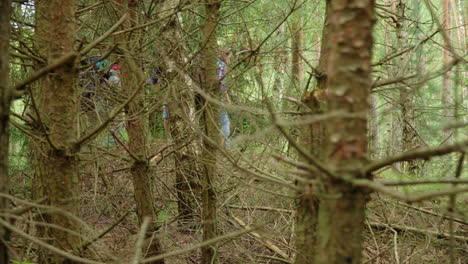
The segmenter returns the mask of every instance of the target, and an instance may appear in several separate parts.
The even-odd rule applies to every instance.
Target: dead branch
[[[247,206],[229,205],[227,205],[227,207],[236,209],[247,210],[256,210],[269,211],[273,211],[290,213],[294,212],[293,210],[277,208],[261,206],[257,206],[251,207]]]
[[[378,182],[386,186],[403,186],[412,185],[433,184],[468,184],[468,180],[464,179],[443,179],[439,180],[430,180],[410,181],[380,181]]]
[[[460,193],[468,192],[468,187],[462,188],[452,188],[444,190],[413,195],[408,195],[402,194],[377,182],[365,179],[356,179],[349,182],[355,186],[367,188],[380,193],[385,194],[391,197],[402,201],[411,202],[420,202],[426,200],[432,199],[436,197],[450,195]]]
[[[468,140],[466,140],[461,142],[449,145],[438,147],[431,147],[418,149],[410,151],[397,155],[383,159],[372,162],[365,166],[362,170],[364,175],[365,174],[372,172],[389,165],[402,161],[407,161],[417,159],[428,159],[435,156],[440,156],[448,154],[457,151],[461,151],[468,146]]]
[[[436,231],[424,230],[402,225],[394,225],[379,223],[373,222],[375,223],[370,223],[371,226],[375,228],[382,229],[390,229],[390,228],[400,232],[410,232],[417,233],[425,235],[431,235],[435,236],[439,238],[449,239],[450,238],[450,234],[437,232]],[[468,237],[464,236],[452,236],[457,240],[465,242],[468,242]]]
[[[80,248],[85,249],[90,245],[106,235],[108,233],[111,231],[118,225],[128,216],[131,211],[131,210],[126,211],[121,217],[110,226],[104,230],[99,234],[95,237],[87,241],[80,246]]]
[[[398,202],[398,204],[412,209],[423,213],[435,216],[441,217],[444,219],[451,220],[458,223],[465,225],[468,225],[468,222],[466,222],[461,219],[451,217],[444,214],[444,215],[433,212],[425,209],[414,206],[411,205],[406,203],[400,202]]]
[[[10,230],[12,232],[16,233],[24,238],[33,242],[40,246],[45,248],[55,253],[73,261],[80,262],[78,263],[97,264],[105,264],[104,262],[100,262],[83,258],[62,250],[58,248],[46,243],[35,237],[28,234],[17,228],[1,218],[0,219],[0,225],[2,225],[6,228]]]
[[[250,235],[256,239],[258,241],[274,252],[279,255],[283,258],[288,260],[291,261],[289,256],[283,251],[278,247],[272,243],[272,242],[267,239],[261,237],[258,233],[254,232],[249,233],[249,235]],[[240,219],[236,217],[233,217],[234,221],[239,225],[242,227],[247,228],[248,228],[248,225],[246,224]]]
[[[202,247],[214,244],[221,241],[235,238],[236,237],[240,236],[246,233],[250,233],[257,228],[250,227],[236,232],[226,234],[212,239],[207,240],[203,242],[196,244],[184,249],[181,249],[166,253],[158,256],[152,257],[145,259],[142,260],[141,263],[149,263],[154,261],[163,259],[178,255],[195,250]]]

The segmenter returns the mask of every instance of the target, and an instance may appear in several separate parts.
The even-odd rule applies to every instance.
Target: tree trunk
[[[315,246],[316,242],[316,228],[318,219],[319,203],[317,186],[312,184],[300,184],[301,189],[298,193],[296,204],[297,211],[295,235],[296,233],[296,264],[307,264],[312,263],[316,254]],[[322,73],[317,77],[317,88],[312,92],[306,92],[303,97],[302,100],[309,108],[304,110],[310,115],[322,114],[326,104],[324,94],[326,93],[327,83],[326,71],[329,59],[328,54],[330,27],[329,18],[330,20],[330,1],[326,1],[325,17],[322,31],[321,50],[317,70]],[[301,142],[309,146],[309,151],[320,159],[323,159],[323,135],[323,123],[319,122],[303,127]],[[316,171],[314,175],[310,174],[310,179],[318,178],[320,172]],[[298,79],[299,77],[293,75],[293,79]],[[299,159],[305,160],[303,156]]]
[[[326,151],[327,165],[335,170],[339,178],[329,178],[324,183],[324,191],[319,210],[317,254],[315,259],[317,264],[356,264],[361,263],[365,213],[365,209],[369,196],[367,192],[339,179],[340,178],[365,178],[370,176],[357,173],[359,167],[365,164],[367,159],[367,118],[355,118],[343,119],[338,118],[326,120]],[[371,88],[371,77],[372,27],[374,23],[374,0],[352,0],[347,2],[337,1],[331,1],[330,31],[329,56],[327,71],[328,107],[329,111],[342,111],[350,113],[367,113],[369,107],[368,98]]]
[[[183,59],[187,57],[185,53],[185,47],[178,23],[177,14],[173,14],[160,29],[161,44],[159,51],[164,61],[164,75],[170,82],[167,88],[170,89],[168,103],[170,114],[168,119],[169,135],[174,144],[174,162],[179,215],[178,222],[181,227],[192,229],[197,215],[197,197],[199,197],[199,170],[197,162],[197,154],[196,149],[197,140],[193,135],[195,134],[190,113],[192,108],[194,108],[194,95],[183,75],[179,74],[176,68],[184,64]],[[180,1],[174,0],[167,0],[160,3],[160,10],[168,10],[165,12],[173,12],[177,7]],[[159,16],[164,17],[167,15],[163,13]]]
[[[443,57],[443,64],[446,65],[450,64],[451,59],[449,46],[452,44],[447,41],[451,41],[452,31],[451,27],[452,27],[450,12],[451,9],[450,0],[442,0],[443,20],[443,27],[447,36],[448,36],[448,40],[444,38]],[[453,111],[452,98],[451,100],[452,90],[451,71],[448,71],[443,74],[442,87],[441,101],[444,108],[444,112],[445,120],[452,120]],[[447,139],[446,142],[449,143],[452,141],[452,136],[450,130],[446,130],[445,135]]]
[[[12,92],[9,86],[9,57],[10,25],[10,18],[12,9],[10,0],[6,0],[4,1],[0,1],[0,193],[9,194],[9,188],[8,162],[9,146],[9,118],[10,106],[12,99]],[[0,264],[9,264],[9,258],[7,245],[8,237],[8,231],[0,224]],[[0,211],[5,211],[8,207],[8,203],[7,199],[0,197]]]
[[[292,22],[292,36],[291,41],[292,59],[291,57],[292,63],[291,73],[294,89],[300,94],[301,89],[301,85],[304,78],[304,63],[302,57],[303,50],[304,44],[304,32],[303,28],[302,17],[295,17],[296,21]]]
[[[369,136],[369,155],[372,159],[376,159],[380,156],[379,149],[379,137],[378,114],[377,110],[378,104],[378,97],[374,94],[373,93],[370,97],[370,103],[371,107],[369,113],[369,120],[368,125],[369,133],[368,138]]]
[[[134,160],[130,169],[134,191],[134,198],[136,203],[137,215],[140,226],[146,217],[150,219],[149,226],[145,235],[146,242],[144,249],[146,253],[146,257],[156,256],[162,253],[162,248],[158,234],[158,227],[156,224],[156,213],[154,201],[153,181],[149,173],[148,146],[148,133],[147,120],[146,116],[141,114],[145,109],[144,99],[145,93],[145,89],[141,89],[141,86],[144,82],[144,76],[141,65],[137,61],[138,56],[135,54],[140,50],[141,36],[132,36],[133,40],[128,39],[121,40],[119,44],[123,46],[124,58],[121,71],[122,88],[126,91],[129,96],[134,93],[136,89],[140,89],[135,98],[126,108],[126,112],[128,119],[126,128],[129,139],[128,148],[137,160]],[[138,21],[137,12],[138,5],[137,1],[132,0],[128,0],[123,3],[124,10],[130,15],[127,21],[124,25],[128,28],[136,26]],[[164,264],[164,259],[152,262],[154,264]]]
[[[399,89],[399,100],[398,98],[400,112],[398,129],[400,129],[401,139],[398,145],[402,148],[397,152],[410,150],[416,147],[417,137],[415,129],[416,126],[414,108],[414,94],[418,87],[405,87]],[[396,23],[395,28],[396,40],[394,44],[397,53],[403,51],[407,46],[409,41],[407,36],[409,35],[407,23],[408,8],[404,1],[399,0],[395,2],[395,11],[396,15],[395,19]],[[401,55],[395,60],[394,64],[395,77],[399,77],[402,76],[412,69],[409,66],[411,52]],[[413,174],[417,174],[417,161],[407,161],[401,163],[401,169],[406,173]]]
[[[38,133],[42,138],[33,142],[33,163],[36,181],[34,186],[40,189],[33,192],[47,198],[48,204],[59,209],[55,212],[48,212],[42,216],[47,223],[59,226],[78,233],[80,229],[78,221],[67,215],[63,212],[78,217],[80,206],[77,151],[75,144],[78,134],[77,120],[79,103],[75,86],[78,77],[75,61],[71,61],[43,77],[39,89],[32,94],[36,102],[35,108],[37,109],[35,127]],[[51,0],[46,3],[42,1],[36,2],[36,47],[39,54],[49,63],[60,57],[73,51],[73,46],[75,39],[75,24],[74,17],[76,4],[74,0]],[[81,240],[78,236],[62,230],[47,228],[45,235],[49,243],[63,250],[76,254]],[[73,263],[73,262],[55,254],[48,254],[42,253],[39,263]]]
[[[218,233],[217,226],[217,200],[215,188],[216,175],[217,171],[216,166],[216,159],[217,150],[220,146],[218,123],[219,121],[219,110],[217,105],[205,99],[201,118],[203,123],[203,148],[202,155],[204,170],[202,178],[202,204],[203,240],[205,241],[216,237]],[[217,51],[216,30],[221,2],[216,0],[205,0],[205,12],[206,20],[203,27],[204,41],[205,46],[203,54],[203,67],[205,79],[203,90],[210,96],[218,99],[220,91],[220,84],[217,78],[217,69],[216,65],[217,57]],[[202,247],[202,263],[217,263],[215,245]]]

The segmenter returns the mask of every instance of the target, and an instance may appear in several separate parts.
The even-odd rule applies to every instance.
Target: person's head
[[[219,56],[220,60],[224,61],[225,63],[229,63],[230,61],[231,55],[232,57],[232,53],[228,48],[224,48],[224,47],[219,49]]]
[[[119,76],[120,75],[120,71],[121,67],[119,64],[116,64],[112,65],[110,72],[111,74],[115,76]]]
[[[109,60],[105,59],[103,60],[101,60],[96,63],[96,66],[98,70],[104,72],[108,72],[111,66],[111,64]]]

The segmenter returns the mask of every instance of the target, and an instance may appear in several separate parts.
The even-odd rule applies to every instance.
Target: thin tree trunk
[[[415,129],[416,126],[414,110],[414,94],[417,87],[410,89],[406,87],[399,89],[399,97],[400,123],[398,126],[401,130],[401,141],[398,145],[402,147],[399,151],[407,151],[416,147],[417,135]],[[396,40],[395,45],[397,53],[406,48],[408,41],[408,37],[409,33],[406,19],[408,11],[407,5],[402,1],[400,0],[395,2],[396,23]],[[409,52],[400,56],[395,62],[395,67],[396,77],[402,76],[404,74],[410,69],[409,64],[411,56]],[[403,172],[413,174],[417,174],[417,170],[416,161],[408,161],[401,164]]]
[[[217,171],[216,166],[216,159],[217,150],[220,146],[218,123],[219,121],[219,111],[218,106],[205,99],[205,106],[202,111],[203,133],[204,132],[202,157],[204,165],[204,170],[202,178],[202,203],[203,239],[205,241],[216,237],[218,233],[217,226],[217,200],[215,188],[216,175]],[[218,98],[220,91],[220,84],[217,78],[217,69],[216,65],[217,57],[217,51],[216,30],[221,2],[216,0],[205,0],[205,12],[206,20],[203,29],[205,49],[203,53],[203,69],[206,82],[203,88],[208,95],[214,98]],[[202,263],[217,263],[215,245],[202,247]]]
[[[291,74],[294,87],[299,93],[302,82],[304,78],[304,63],[302,57],[303,50],[304,44],[304,33],[303,28],[302,17],[297,17],[294,19],[298,20],[292,23],[292,30],[291,34],[292,34],[291,42],[292,58],[291,57],[292,63]]]
[[[330,38],[334,41],[329,43],[328,79],[327,83],[328,95],[328,111],[344,111],[350,113],[366,113],[369,108],[368,98],[371,88],[371,77],[372,29],[374,22],[374,0],[352,0],[347,2],[337,1],[331,1]],[[317,232],[318,236],[315,264],[360,264],[362,260],[362,247],[366,204],[369,198],[368,193],[337,178],[329,178],[323,183],[325,192],[320,204]],[[335,170],[339,177],[366,178],[371,176],[356,173],[356,169],[365,164],[367,159],[367,118],[361,118],[343,119],[337,118],[326,121],[326,164]]]
[[[178,222],[182,227],[186,227],[192,229],[195,222],[195,218],[197,214],[197,198],[199,195],[199,170],[197,165],[196,138],[193,137],[194,133],[190,109],[194,107],[193,93],[183,76],[177,72],[176,67],[183,64],[183,58],[186,58],[185,49],[182,36],[176,13],[171,18],[167,19],[165,24],[161,28],[160,32],[161,42],[159,52],[162,56],[164,61],[164,74],[170,82],[168,88],[170,89],[168,103],[170,114],[168,121],[170,138],[175,144],[174,162],[179,215]],[[176,0],[167,0],[159,3],[160,9],[164,12],[172,12],[180,2]],[[167,15],[163,13],[159,16],[164,17]],[[178,147],[184,145],[183,149]]]
[[[450,64],[451,59],[449,47],[452,44],[446,41],[451,41],[452,32],[451,28],[452,26],[450,12],[451,9],[450,0],[442,0],[443,23],[443,27],[448,37],[448,40],[444,38],[443,57],[443,64],[446,65]],[[452,88],[451,71],[448,71],[443,74],[441,99],[444,109],[446,120],[450,120],[453,113],[452,107],[453,107],[451,98],[452,92]],[[447,143],[451,142],[452,140],[451,132],[448,130],[446,130],[445,135],[447,139]]]
[[[283,110],[283,100],[282,100],[284,96],[284,84],[286,61],[287,59],[284,53],[286,53],[285,51],[281,50],[280,50],[276,56],[275,54],[275,60],[277,63],[274,67],[275,70],[274,75],[274,80],[272,88],[273,101],[278,108],[277,110],[280,112]],[[281,35],[284,31],[283,25],[280,29]],[[285,50],[285,47],[281,47],[284,48]]]
[[[9,57],[10,25],[10,18],[12,9],[10,0],[3,1],[0,1],[0,193],[9,193],[8,157],[9,153],[9,121],[10,105],[12,101],[12,92],[9,86]],[[8,237],[8,231],[2,226],[0,226],[0,264],[9,264],[9,257],[7,245]],[[7,199],[0,197],[0,211],[6,210],[8,207]]]
[[[144,247],[147,257],[155,256],[162,253],[162,248],[158,234],[158,227],[156,223],[156,212],[154,202],[153,181],[149,173],[148,146],[148,133],[147,120],[146,116],[141,114],[145,109],[144,98],[145,94],[145,90],[140,87],[144,82],[145,78],[141,66],[136,60],[137,56],[132,53],[138,53],[140,43],[141,35],[133,36],[133,41],[128,38],[120,41],[120,45],[123,45],[124,55],[124,59],[121,72],[122,87],[129,95],[134,93],[136,89],[140,89],[134,100],[127,106],[126,111],[128,118],[126,129],[128,134],[129,140],[128,146],[130,151],[137,159],[133,161],[130,170],[134,191],[134,198],[136,203],[137,215],[140,226],[146,217],[150,219],[149,226],[145,235],[146,243]],[[124,26],[129,28],[137,25],[138,19],[137,14],[138,2],[133,0],[126,0],[123,4],[123,8],[130,15]],[[154,264],[164,264],[164,259],[152,262]],[[135,37],[138,41],[134,41]]]
[[[369,130],[369,151],[371,159],[377,159],[379,156],[379,136],[378,115],[377,109],[378,101],[378,97],[374,94],[373,93],[370,97],[370,104],[371,106],[369,112],[369,122],[368,126]]]
[[[301,190],[297,193],[296,208],[297,211],[295,235],[296,233],[296,264],[307,264],[312,263],[316,254],[315,246],[317,237],[316,232],[316,228],[318,220],[319,202],[317,195],[317,186],[313,184],[300,184]],[[325,96],[327,85],[327,78],[326,71],[329,59],[328,54],[330,27],[329,18],[330,20],[330,1],[326,1],[325,17],[322,32],[321,51],[317,70],[322,73],[317,77],[317,88],[312,92],[306,92],[302,100],[309,108],[303,110],[310,113],[310,115],[319,114],[323,113],[326,104],[324,94]],[[303,126],[301,133],[302,137],[301,141],[310,148],[308,150],[321,160],[323,157],[323,123],[318,122],[307,126]],[[320,172],[316,171],[314,175],[310,174],[310,179],[318,178]],[[293,75],[293,79],[300,78]],[[303,156],[299,158],[305,160]]]
[[[75,86],[78,76],[74,61],[62,66],[44,77],[38,90],[34,92],[31,96],[35,97],[36,104],[33,108],[37,109],[36,118],[36,130],[42,136],[42,140],[35,140],[33,150],[35,176],[37,183],[33,186],[40,189],[33,192],[47,198],[48,204],[60,210],[56,212],[48,212],[42,216],[46,222],[62,227],[75,232],[80,232],[79,222],[64,213],[78,217],[80,208],[77,149],[74,144],[78,135],[77,119],[79,106]],[[75,24],[74,17],[76,4],[74,0],[51,0],[46,3],[42,1],[36,2],[36,46],[40,55],[49,63],[60,57],[73,51],[73,46],[75,38]],[[47,242],[63,250],[77,254],[80,241],[79,237],[68,232],[50,228],[46,230]],[[41,254],[39,263],[72,263],[73,262],[55,254]],[[43,133],[47,130],[47,135]]]

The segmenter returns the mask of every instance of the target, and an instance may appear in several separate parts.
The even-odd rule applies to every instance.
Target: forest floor
[[[218,225],[221,235],[242,230],[246,225],[258,227],[255,233],[245,234],[234,239],[221,242],[216,245],[218,255],[221,263],[292,263],[294,256],[294,193],[290,189],[260,180],[230,164],[227,159],[220,156],[217,187],[218,195]],[[448,238],[450,231],[450,221],[444,218],[447,214],[447,202],[438,200],[414,204],[407,204],[388,199],[374,194],[368,206],[366,223],[368,228],[365,234],[364,263],[388,264],[393,263],[450,263],[451,254],[457,264],[468,263],[468,224],[464,219],[462,214],[468,207],[468,200],[465,196],[458,200],[458,208],[461,213],[454,213],[453,232],[457,239],[452,240]],[[128,163],[118,161],[110,156],[100,155],[97,160],[95,154],[83,155],[82,180],[82,218],[89,226],[89,231],[85,238],[93,237],[117,223],[115,227],[89,247],[86,257],[108,263],[117,262],[129,263],[135,252],[135,243],[139,229],[135,213],[132,184],[128,169]],[[177,202],[174,192],[174,182],[173,159],[168,157],[152,167],[151,172],[155,179],[155,192],[158,220],[161,226],[159,234],[165,252],[186,248],[201,242],[201,231],[188,233],[176,223]],[[263,175],[278,177],[285,174],[285,170],[267,153],[237,153],[235,155],[238,166],[261,171]],[[34,262],[36,245],[13,234],[13,259],[20,261]],[[195,249],[167,259],[166,263],[172,264],[199,263],[200,249]],[[29,200],[29,184],[24,172],[14,171],[12,181],[23,182],[24,187],[14,190],[16,196]],[[27,217],[16,222],[17,227],[34,234],[34,225],[28,224]]]

